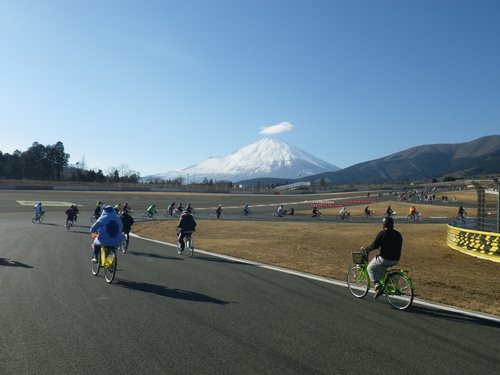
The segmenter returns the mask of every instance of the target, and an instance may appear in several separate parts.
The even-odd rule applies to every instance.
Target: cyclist
[[[172,215],[173,217],[173,213],[175,206],[175,202],[171,202],[168,207],[167,209],[171,217]]]
[[[222,204],[219,204],[219,205],[216,210],[217,218],[218,219],[220,219],[220,216],[223,210],[222,208]]]
[[[317,207],[315,205],[312,210],[312,214],[314,218],[317,217],[318,213]]]
[[[390,205],[389,205],[386,210],[385,215],[386,216],[391,217],[391,215],[392,215],[394,211],[392,210]]]
[[[39,218],[43,213],[44,215],[44,211],[42,207],[42,203],[40,202],[38,202],[34,207],[34,212],[37,218]]]
[[[122,223],[123,228],[122,232],[127,235],[126,240],[125,250],[129,249],[128,248],[129,242],[129,235],[131,228],[134,223],[134,218],[130,215],[124,205],[124,209],[119,217]]]
[[[119,203],[115,205],[114,208],[116,214],[118,215],[121,209],[121,204]]]
[[[415,206],[412,206],[409,211],[409,214],[413,216],[415,219],[417,215],[418,214],[416,210]]]
[[[69,222],[73,223],[74,222],[75,214],[74,205],[73,205],[65,211],[66,217],[66,226],[68,226]]]
[[[368,217],[371,216],[371,211],[369,210],[369,206],[366,206],[364,211],[367,215]]]
[[[98,201],[94,210],[95,219],[98,220],[101,214],[102,210],[103,202],[99,201]]]
[[[116,251],[122,240],[123,224],[112,206],[106,205],[103,209],[102,213],[98,220],[91,226],[90,231],[92,233],[98,233],[98,236],[94,239],[93,255],[92,262],[96,263],[98,262],[99,248],[102,246],[113,246],[112,251],[116,256]]]
[[[292,207],[289,212],[289,215],[293,216],[294,214],[294,208]]]
[[[343,206],[341,210],[340,211],[341,220],[344,221],[346,214],[346,206]]]
[[[184,250],[185,246],[184,238],[189,234],[195,232],[196,223],[192,215],[187,211],[183,211],[180,219],[176,227],[178,235],[178,243],[181,249],[181,251]]]
[[[389,266],[392,266],[398,264],[400,259],[403,240],[402,235],[394,229],[394,220],[389,217],[385,217],[382,219],[383,229],[376,236],[372,244],[366,247],[361,247],[361,251],[367,251],[368,253],[374,250],[380,249],[380,253],[372,259],[367,268],[370,279],[373,282],[376,293],[374,298],[378,298],[382,292],[382,287],[379,281],[383,278],[385,269]]]
[[[246,216],[247,215],[249,214],[249,209],[248,204],[246,204],[243,209],[243,210]]]
[[[77,222],[77,218],[79,214],[78,205],[76,204],[72,206],[74,211],[75,211],[74,220],[75,224]]]
[[[153,215],[156,211],[154,203],[153,205],[152,205],[148,207],[147,212],[149,217],[153,217]]]
[[[132,211],[132,209],[126,201],[123,206],[122,211],[126,211],[128,212]]]
[[[278,216],[282,217],[282,216],[286,214],[286,210],[285,212],[284,207],[285,206],[281,205],[278,208]]]
[[[464,207],[460,206],[458,212],[458,216],[459,214],[460,218],[464,219],[465,217],[466,211],[462,208]]]
[[[184,209],[182,205],[182,203],[181,201],[177,207],[177,211],[180,213],[182,213]]]
[[[188,203],[185,209],[185,211],[186,211],[190,214],[192,214],[193,209],[191,205],[191,203]]]

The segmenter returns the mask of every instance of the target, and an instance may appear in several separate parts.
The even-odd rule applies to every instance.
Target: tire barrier
[[[499,248],[500,234],[496,233],[478,231],[469,229],[461,228],[448,224],[447,233],[447,245],[453,249],[463,252],[467,254],[486,259],[498,262],[500,262],[500,252]]]

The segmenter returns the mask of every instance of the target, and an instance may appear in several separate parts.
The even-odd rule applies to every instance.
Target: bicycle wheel
[[[361,215],[361,217],[365,219],[369,218],[368,213],[367,215],[364,211]]]
[[[417,215],[416,221],[421,222],[423,221],[422,217],[419,215],[418,217]]]
[[[180,255],[181,254],[183,250],[182,250],[180,245],[178,241],[177,240],[177,245],[176,249],[178,254]]]
[[[317,217],[312,214],[310,214],[309,213],[308,218],[312,220],[313,219]]]
[[[414,293],[413,286],[411,282],[406,275],[401,272],[397,271],[395,272],[389,273],[386,279],[384,290],[387,299],[391,306],[399,310],[404,310],[411,306],[414,297]]]
[[[143,213],[142,215],[142,219],[144,219],[145,220],[149,218],[149,217],[148,213]]]
[[[217,218],[216,214],[212,213],[211,215],[210,213],[210,217],[212,220],[217,219]]]
[[[194,253],[194,242],[192,237],[187,237],[186,246],[186,252],[189,258],[192,258]]]
[[[220,219],[228,220],[227,219],[228,217],[226,213],[223,211],[222,213],[221,211]]]
[[[33,215],[32,218],[32,223],[35,224],[37,220],[36,215]]]
[[[100,256],[98,256],[98,261],[97,263],[91,262],[92,266],[92,274],[96,276],[98,274],[101,267],[100,262]]]
[[[168,210],[164,210],[163,213],[165,217],[169,218],[171,216],[169,211]]]
[[[245,216],[249,216],[248,215],[244,213],[246,212],[240,212],[239,216],[241,217],[239,218],[244,218]]]
[[[320,220],[323,220],[323,216],[324,215],[320,214],[316,217]]]
[[[348,288],[352,295],[358,298],[362,298],[367,295],[369,289],[370,283],[369,285],[369,280],[365,271],[363,271],[359,265],[355,265],[350,268],[348,272],[347,279]]]
[[[409,222],[413,220],[414,220],[413,215],[407,215],[406,220]]]
[[[123,253],[126,253],[126,247],[128,236],[126,233],[123,233],[122,241],[120,245],[120,248]]]
[[[198,212],[196,211],[192,211],[191,214],[194,218],[198,218]]]
[[[353,220],[352,216],[351,215],[347,215],[345,218],[348,222],[352,222]]]
[[[255,214],[251,211],[249,211],[248,215],[250,218],[254,218],[255,216]]]
[[[112,263],[106,267],[104,267],[104,275],[106,282],[111,283],[113,280],[115,276],[117,267],[117,259],[116,254]]]

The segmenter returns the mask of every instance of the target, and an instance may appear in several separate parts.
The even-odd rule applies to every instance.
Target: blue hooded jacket
[[[101,246],[119,246],[122,240],[122,236],[123,226],[121,221],[118,216],[115,212],[112,206],[107,205],[103,209],[102,213],[98,220],[94,223],[90,229],[90,233],[98,232],[98,237],[94,241],[95,244]]]

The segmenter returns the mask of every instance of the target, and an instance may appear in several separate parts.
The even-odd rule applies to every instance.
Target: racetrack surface
[[[101,274],[96,277],[90,271],[89,211],[84,208],[78,224],[68,232],[63,228],[64,216],[48,214],[43,224],[31,224],[31,210],[19,205],[16,200],[42,199],[31,192],[0,192],[0,228],[2,235],[0,246],[0,281],[3,289],[0,315],[3,325],[0,343],[0,373],[5,374],[199,374],[342,374],[355,373],[378,374],[395,373],[416,374],[497,373],[497,340],[500,326],[498,322],[431,307],[414,306],[410,312],[395,311],[384,299],[375,300],[369,296],[362,301],[353,298],[345,287],[200,253],[191,259],[177,255],[175,248],[159,243],[132,238],[128,254],[119,254],[117,277],[112,284],[107,284]],[[78,197],[82,194],[58,192],[60,201],[77,202],[84,207],[92,207],[95,198]],[[134,197],[128,200],[132,207],[146,206],[146,201]]]

